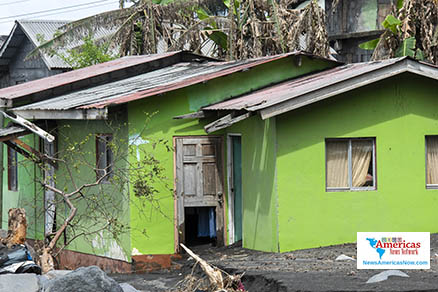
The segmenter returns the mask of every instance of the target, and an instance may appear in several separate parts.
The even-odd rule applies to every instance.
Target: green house
[[[148,263],[155,258],[168,259],[179,250],[179,242],[191,245],[207,243],[226,245],[241,240],[244,248],[278,252],[355,241],[357,231],[438,231],[434,225],[436,201],[438,136],[433,89],[438,71],[435,67],[406,58],[345,65],[299,52],[238,62],[221,62],[183,52],[161,55],[122,59],[0,90],[0,96],[8,113],[31,121],[55,136],[56,146],[39,138],[30,130],[19,124],[1,130],[0,139],[14,148],[4,151],[2,206],[4,228],[8,208],[24,205],[27,211],[31,238],[41,239],[52,222],[49,215],[67,212],[65,208],[50,209],[42,216],[38,211],[52,195],[34,180],[55,174],[57,187],[71,190],[73,179],[79,184],[95,182],[101,169],[122,168],[139,162],[146,155],[153,155],[161,164],[164,181],[155,182],[153,200],[143,202],[133,174],[122,183],[109,180],[91,188],[107,190],[108,196],[99,200],[120,202],[120,222],[130,228],[115,241],[106,230],[91,236],[91,240],[74,239],[65,251],[74,259],[84,254],[95,255],[94,260],[119,260],[120,264],[133,261],[138,269],[149,269]],[[11,168],[15,162],[23,160],[22,155],[14,156],[15,151],[39,150],[44,156],[70,149],[72,143],[80,144],[83,156],[95,169],[81,168],[68,179],[68,167],[54,166],[40,170],[37,166]],[[120,162],[113,161],[110,141],[124,141],[120,147],[126,155]],[[155,141],[167,143],[171,149],[156,146]],[[78,212],[95,214],[82,205]],[[74,231],[68,229],[64,238],[72,238]],[[34,205],[25,205],[25,201],[33,201]]]

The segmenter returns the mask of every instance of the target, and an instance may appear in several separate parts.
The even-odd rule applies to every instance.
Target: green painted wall
[[[259,116],[254,116],[227,129],[229,133],[242,133],[242,183],[243,205],[243,238],[242,243],[245,248],[267,251],[278,251],[277,193],[276,174],[276,126],[275,119],[261,120]]]
[[[7,146],[2,143],[4,160],[3,177],[3,193],[2,216],[2,228],[7,230],[8,226],[8,210],[11,208],[15,208],[20,207],[25,208],[28,226],[27,233],[27,238],[37,239],[41,239],[43,235],[43,216],[41,216],[43,205],[42,196],[42,188],[35,184],[35,178],[39,177],[40,173],[39,169],[31,162],[25,158],[21,154],[17,154],[18,164],[18,191],[8,191],[8,171]],[[35,149],[39,149],[39,139],[34,137],[33,135],[29,135],[20,137],[21,140]]]
[[[200,84],[165,94],[130,103],[128,107],[129,117],[129,137],[135,137],[140,134],[141,138],[150,142],[139,146],[142,150],[155,153],[157,158],[161,161],[166,170],[167,183],[172,189],[174,180],[173,153],[168,153],[162,146],[152,150],[152,142],[162,139],[172,145],[174,136],[201,135],[206,135],[204,129],[205,121],[191,120],[174,120],[172,117],[197,111],[200,107],[251,91],[265,86],[311,72],[334,66],[334,64],[323,60],[302,57],[301,67],[297,67],[295,57],[289,57],[262,65],[245,72],[239,72],[229,76],[219,78]],[[131,208],[131,225],[133,229],[131,234],[132,254],[168,254],[174,252],[174,204],[173,193],[162,184],[157,184],[160,190],[160,194],[156,198],[159,208],[150,203],[144,204],[134,198]],[[259,208],[261,216],[258,221],[254,221],[255,215],[244,216],[244,230],[248,228],[248,234],[244,238],[245,246],[266,250],[276,250],[277,242],[272,236],[276,234],[276,225],[270,213],[274,196],[265,199],[259,191],[253,194],[256,199],[254,207]],[[275,136],[275,124],[260,122],[257,127],[265,132],[265,137],[262,144],[258,143],[257,131],[251,132],[251,140],[243,140],[242,153],[245,160],[250,159],[245,169],[257,171],[257,175],[251,178],[252,182],[260,181],[262,169],[274,167],[268,163],[269,158],[264,153],[263,149],[270,148],[268,140]],[[246,148],[256,146],[258,153],[253,157]],[[255,230],[260,230],[268,227],[268,234],[259,233],[255,236],[251,235]],[[136,155],[131,155],[130,162],[136,162]],[[223,135],[224,131],[218,131],[215,135]],[[270,178],[271,185],[266,188],[271,190],[273,178]],[[150,120],[146,116],[155,113]],[[272,221],[265,224],[265,218]],[[252,198],[248,197],[248,203],[252,202]],[[246,199],[244,193],[244,205]]]
[[[58,146],[60,158],[67,158],[77,186],[88,183],[94,183],[96,179],[96,174],[93,169],[96,164],[96,134],[113,134],[114,151],[115,170],[119,172],[127,166],[126,161],[128,154],[128,127],[125,115],[121,109],[117,115],[110,115],[110,121],[58,121]],[[79,199],[75,201],[78,211],[76,218],[81,220],[84,229],[76,230],[76,233],[95,230],[107,223],[105,219],[105,213],[112,214],[116,213],[121,224],[129,227],[129,197],[127,185],[117,181],[112,183],[102,183],[98,186],[89,188],[84,191],[83,195],[89,198],[94,195],[96,200],[100,201],[99,206],[103,213],[91,212],[90,207],[86,205],[84,200]],[[74,240],[67,249],[129,261],[131,260],[130,231],[119,234],[117,241],[106,231],[102,231]],[[60,163],[59,168],[56,172],[56,183],[58,188],[71,193],[75,188],[68,174],[65,164]],[[57,210],[60,217],[68,215],[65,209],[61,208],[61,203]],[[71,159],[71,155],[65,155],[71,148],[78,160]],[[67,238],[70,239],[74,234],[73,230],[68,230]]]
[[[405,74],[355,90],[305,108],[277,116],[277,173],[279,201],[279,239],[281,251],[286,251],[356,241],[356,232],[363,231],[438,231],[438,190],[427,190],[425,186],[425,135],[438,135],[438,100],[433,89],[438,86],[438,82],[412,75]],[[377,191],[359,191],[325,192],[325,146],[324,139],[339,137],[376,137]]]

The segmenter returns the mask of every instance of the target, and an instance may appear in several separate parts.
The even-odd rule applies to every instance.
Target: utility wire
[[[28,2],[31,0],[20,0],[22,1],[17,1],[5,3],[0,3],[0,6],[11,5],[20,3],[24,2]]]
[[[32,15],[44,13],[48,12],[61,11],[66,9],[79,7],[83,6],[87,6],[93,4],[105,2],[109,1],[111,0],[99,0],[101,1],[97,1],[86,3],[75,5],[64,7],[53,9],[29,13],[19,15],[15,15],[6,17],[1,17],[0,20],[13,19],[21,17],[24,17]]]
[[[88,7],[84,7],[76,9],[54,13],[46,14],[39,15],[34,17],[22,18],[24,20],[30,20],[35,19],[41,17],[51,16],[54,15],[63,14],[76,11],[83,10],[87,9],[92,8],[100,7],[117,3],[119,3],[119,1],[115,1],[115,2],[106,3],[97,5],[90,6]],[[7,20],[5,21],[0,21],[0,24],[8,23],[12,23],[16,21],[14,20]]]

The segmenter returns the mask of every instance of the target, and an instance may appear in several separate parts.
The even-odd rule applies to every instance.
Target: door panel
[[[234,202],[234,221],[235,241],[242,240],[242,176],[241,145],[241,136],[233,136],[232,145],[233,152],[232,156],[233,164],[233,180]]]
[[[216,207],[216,223],[217,241],[218,245],[223,245],[223,225],[223,200],[222,165],[222,139],[219,137],[190,137],[188,138],[180,137],[175,139],[176,145],[176,178],[177,200],[177,213],[179,238],[180,242],[184,242],[184,207],[205,207],[207,206]]]

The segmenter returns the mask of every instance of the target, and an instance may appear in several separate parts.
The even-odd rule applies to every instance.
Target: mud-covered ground
[[[244,273],[244,285],[249,292],[270,291],[438,291],[438,235],[434,233],[431,237],[431,268],[427,270],[404,270],[410,278],[390,277],[387,281],[371,284],[366,284],[367,279],[383,270],[357,270],[355,261],[335,261],[337,257],[342,254],[356,258],[356,244],[347,244],[282,253],[268,253],[244,249],[236,245],[229,247],[218,248],[209,246],[192,247],[193,251],[212,264],[230,273]],[[117,281],[129,283],[141,291],[168,291],[187,274],[192,272],[191,268],[194,261],[186,257],[177,263],[181,266],[180,270],[141,275],[112,275]],[[197,269],[194,273],[202,273]]]

